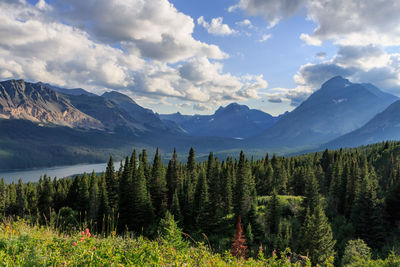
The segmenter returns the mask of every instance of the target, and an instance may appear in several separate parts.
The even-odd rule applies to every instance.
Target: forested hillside
[[[400,237],[398,226],[400,222],[400,142],[387,142],[354,149],[321,152],[291,157],[280,157],[268,155],[258,160],[247,158],[242,152],[238,158],[217,159],[210,153],[207,161],[197,163],[194,150],[190,150],[186,162],[178,162],[178,154],[174,153],[168,165],[164,165],[158,152],[150,164],[145,149],[139,153],[135,152],[115,169],[111,157],[105,173],[99,174],[94,173],[72,178],[57,179],[44,176],[36,183],[5,184],[3,179],[0,183],[0,208],[2,217],[19,216],[31,221],[46,224],[50,222],[62,231],[70,232],[80,225],[87,225],[91,232],[108,235],[114,231],[122,235],[131,232],[136,235],[143,235],[151,239],[158,237],[160,220],[171,212],[181,229],[194,240],[209,243],[214,252],[222,252],[231,248],[237,221],[241,218],[248,257],[256,257],[259,253],[268,256],[288,248],[301,255],[308,256],[313,264],[321,264],[333,256],[336,264],[349,263],[355,256],[363,259],[387,257],[392,252],[398,254]]]

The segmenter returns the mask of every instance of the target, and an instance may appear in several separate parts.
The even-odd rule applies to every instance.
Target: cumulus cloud
[[[194,104],[193,107],[194,110],[201,111],[207,111],[211,110],[211,107],[207,105],[202,103],[197,103],[199,104]]]
[[[306,0],[240,0],[237,4],[229,7],[228,11],[232,12],[237,9],[242,9],[248,14],[252,16],[263,16],[269,23],[270,28],[274,27],[280,20],[288,17],[296,13],[301,6]]]
[[[311,45],[317,45],[326,40],[332,40],[343,45],[353,45],[376,44],[387,46],[392,45],[400,45],[400,6],[398,0],[385,0],[381,1],[371,0],[307,0],[307,10],[308,18],[316,22],[318,26],[310,35],[304,33],[301,38]]]
[[[229,11],[240,9],[253,16],[261,16],[273,27],[282,19],[292,16],[304,5],[307,11],[307,18],[315,22],[318,25],[312,33],[304,33],[300,35],[300,38],[310,45],[319,46],[326,40],[331,40],[342,45],[356,45],[373,44],[387,46],[400,45],[400,6],[398,0],[384,0],[380,1],[372,0],[240,0],[237,4],[230,7]]]
[[[322,83],[331,78],[338,75],[348,78],[352,81],[361,83],[368,82],[373,84],[384,90],[395,93],[400,91],[400,54],[390,54],[386,52],[380,47],[372,45],[364,46],[340,46],[338,53],[333,59],[324,61],[316,64],[308,63],[301,66],[299,70],[294,76],[297,87],[293,89],[283,89],[277,90],[271,89],[268,95],[269,101],[276,102],[278,98],[283,101],[291,101],[292,106],[297,106],[311,94],[320,87]]]
[[[227,55],[220,50],[218,46],[207,44],[194,39],[192,35],[194,27],[194,22],[191,17],[178,11],[168,0],[155,0],[151,1],[135,0],[104,0],[92,1],[70,0],[54,0],[54,4],[57,8],[54,9],[53,15],[58,18],[61,18],[70,24],[90,32],[93,36],[101,41],[111,44],[120,43],[132,52],[145,57],[167,62],[175,62],[189,58],[193,56],[205,56],[216,59],[224,59]]]
[[[239,0],[237,4],[230,7],[229,12],[239,8],[250,15],[263,17],[269,23],[270,27],[274,26],[282,19],[292,16],[304,5],[307,15],[307,19],[315,22],[317,26],[311,33],[301,33],[300,38],[309,45],[322,46],[325,41],[331,41],[338,46],[337,55],[330,60],[325,60],[327,54],[319,53],[315,55],[323,62],[315,63],[309,63],[302,65],[294,76],[297,86],[292,89],[269,90],[268,99],[273,102],[290,101],[292,105],[297,105],[320,87],[323,82],[335,75],[339,75],[349,78],[355,82],[370,82],[385,90],[398,93],[400,91],[399,58],[399,53],[388,52],[385,48],[391,46],[400,46],[400,6],[398,0],[384,0],[380,1],[368,0],[289,0],[282,1],[276,0]]]
[[[202,16],[197,19],[198,26],[199,25],[206,29],[208,33],[215,35],[225,36],[226,35],[231,35],[237,33],[236,31],[230,28],[227,24],[223,24],[223,18],[221,17],[213,18],[210,23],[205,20],[203,16]]]
[[[112,89],[127,93],[138,100],[150,103],[167,103],[167,98],[175,98],[189,102],[214,105],[224,103],[228,98],[244,100],[258,97],[257,90],[267,85],[263,79],[256,75],[251,79],[224,72],[221,60],[228,57],[218,46],[201,42],[193,38],[194,23],[192,18],[180,12],[166,0],[145,1],[137,0],[122,1],[118,0],[96,1],[56,0],[49,4],[42,0],[33,5],[22,1],[0,1],[0,31],[2,35],[0,42],[0,79],[21,78],[33,81],[40,81],[67,87],[82,87],[97,93]]]

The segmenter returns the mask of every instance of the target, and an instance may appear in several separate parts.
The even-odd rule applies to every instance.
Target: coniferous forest
[[[248,158],[243,152],[236,158],[219,159],[210,153],[206,161],[197,162],[194,149],[189,150],[186,162],[179,162],[176,151],[166,166],[157,149],[154,158],[149,159],[146,150],[135,151],[118,164],[110,157],[106,171],[100,174],[94,173],[60,179],[44,176],[36,183],[23,183],[20,179],[17,184],[5,184],[4,180],[0,180],[0,210],[2,218],[23,218],[28,222],[54,226],[65,233],[76,231],[80,227],[87,227],[91,232],[106,236],[110,234],[144,236],[151,240],[160,236],[160,226],[171,214],[187,240],[206,242],[214,252],[223,252],[244,244],[248,247],[242,256],[256,258],[260,253],[268,257],[288,248],[300,255],[307,256],[313,264],[322,264],[334,256],[335,265],[343,265],[350,262],[352,257],[383,258],[399,253],[400,245],[399,225],[400,221],[400,142],[385,142],[354,149],[344,149],[287,157],[266,154],[264,158],[258,159]]]

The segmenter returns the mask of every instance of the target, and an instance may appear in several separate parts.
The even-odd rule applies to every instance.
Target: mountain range
[[[360,84],[352,83],[348,80],[338,76],[326,81],[322,86],[300,105],[283,117],[275,124],[263,132],[248,140],[247,145],[251,147],[262,147],[274,150],[278,149],[297,150],[312,148],[355,130],[361,127],[371,119],[378,113],[381,112],[398,99],[397,97],[381,91],[371,84]]]
[[[176,124],[189,134],[195,136],[211,136],[230,137],[240,139],[248,138],[265,130],[272,126],[280,117],[274,117],[269,114],[259,110],[251,109],[244,105],[240,105],[236,103],[232,103],[224,107],[220,107],[213,115],[196,115],[192,116],[188,115],[183,115],[179,113],[169,114],[159,114],[160,118],[167,124],[172,126],[171,121]]]
[[[151,151],[158,147],[165,152],[170,152],[174,149],[186,152],[192,145],[200,155],[212,150],[222,154],[241,149],[261,154],[268,152],[287,153],[328,148],[349,147],[383,141],[400,139],[400,101],[397,97],[382,91],[371,84],[357,84],[338,76],[327,81],[303,103],[292,111],[276,117],[261,111],[234,103],[221,107],[213,115],[158,114],[137,104],[133,99],[116,91],[107,92],[100,96],[86,91],[80,88],[66,89],[42,83],[32,83],[21,80],[11,80],[0,82],[0,169],[12,169],[81,163],[104,162],[111,153],[118,158],[127,153],[133,148],[146,148]]]

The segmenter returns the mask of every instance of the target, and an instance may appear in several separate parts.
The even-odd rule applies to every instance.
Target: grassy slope
[[[151,241],[141,238],[124,238],[112,235],[108,237],[92,236],[83,235],[79,233],[68,236],[59,234],[47,228],[31,226],[22,221],[10,223],[4,223],[0,225],[0,266],[301,266],[289,263],[287,259],[279,260],[274,257],[267,259],[257,259],[239,260],[226,253],[222,255],[213,253],[203,245],[199,244],[182,248],[175,248],[169,243],[162,240]]]

